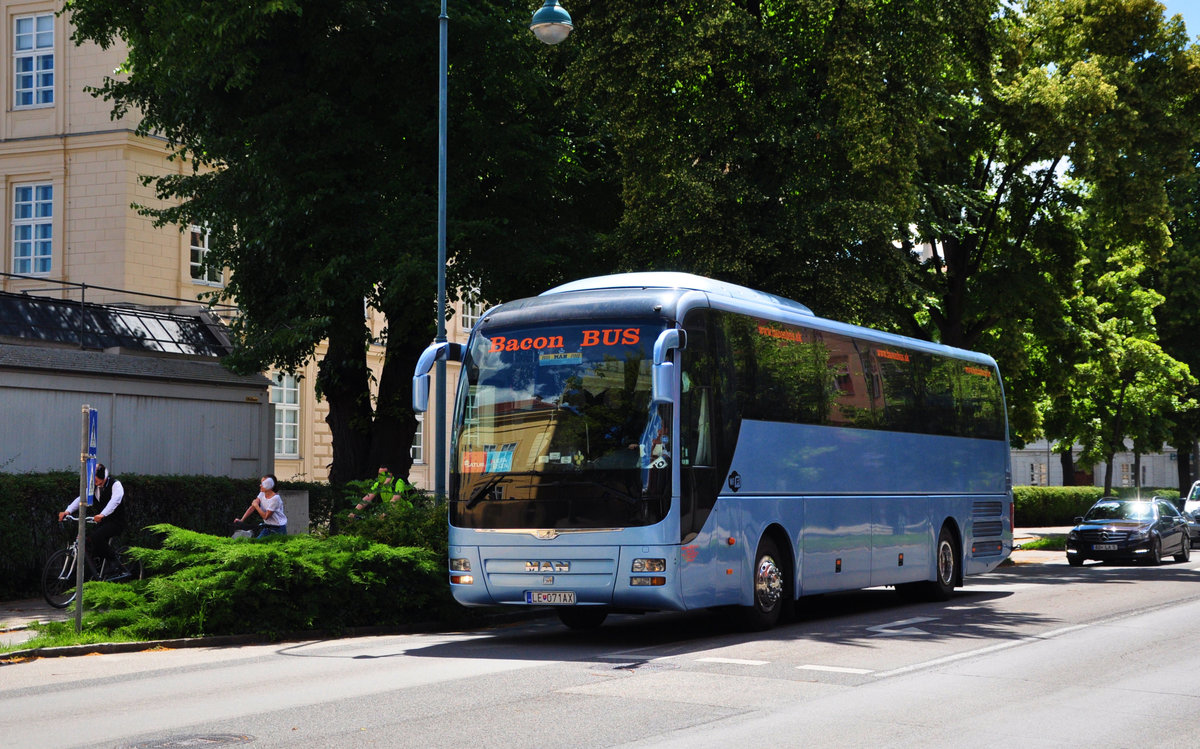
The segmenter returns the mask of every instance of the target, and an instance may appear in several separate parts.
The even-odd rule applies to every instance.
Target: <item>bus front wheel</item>
[[[777,624],[785,604],[785,594],[789,589],[785,568],[781,565],[778,548],[772,539],[765,537],[760,541],[756,554],[752,580],[753,590],[753,604],[742,608],[742,620],[745,628],[754,631],[768,630]]]

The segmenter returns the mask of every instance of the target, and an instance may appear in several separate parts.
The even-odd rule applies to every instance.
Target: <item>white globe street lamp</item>
[[[446,205],[448,78],[448,27],[447,0],[441,0],[441,11],[439,17],[439,111],[438,134],[439,139],[438,190],[438,225],[437,229],[438,261],[437,332],[434,343],[447,342],[445,322],[446,302]],[[434,411],[435,427],[435,492],[437,496],[446,496],[446,425],[445,421],[446,393],[446,360],[441,356],[436,364],[435,407]],[[558,44],[567,38],[573,28],[570,16],[555,0],[545,0],[544,5],[532,17],[530,28],[537,38],[547,44]]]

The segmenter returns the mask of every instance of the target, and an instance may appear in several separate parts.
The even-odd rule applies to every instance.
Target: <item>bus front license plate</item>
[[[525,591],[525,599],[527,604],[542,605],[576,605],[576,595],[574,591]]]
[[[1093,544],[1093,550],[1098,551],[1113,551],[1117,550],[1117,544]]]

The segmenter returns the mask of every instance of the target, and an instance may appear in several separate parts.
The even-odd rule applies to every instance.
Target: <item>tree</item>
[[[1162,347],[1174,358],[1188,365],[1193,374],[1200,372],[1200,339],[1195,335],[1200,326],[1200,150],[1192,150],[1192,167],[1187,173],[1171,181],[1168,186],[1172,209],[1171,233],[1172,243],[1164,261],[1155,271],[1153,285],[1167,298],[1157,314]],[[1168,442],[1177,448],[1180,491],[1185,493],[1196,477],[1192,459],[1193,448],[1200,435],[1200,408],[1170,414],[1172,425]],[[1190,400],[1200,401],[1200,386],[1193,386],[1189,393]]]
[[[1122,265],[1118,257],[1113,269],[1094,276],[1072,305],[1088,355],[1074,365],[1062,399],[1054,406],[1060,413],[1058,421],[1067,445],[1077,442],[1083,446],[1082,460],[1090,465],[1103,460],[1106,464],[1104,494],[1112,493],[1114,454],[1125,449],[1125,438],[1131,438],[1136,454],[1159,451],[1171,428],[1170,414],[1194,410],[1196,403],[1188,399],[1188,389],[1196,384],[1186,365],[1173,359],[1158,345],[1153,312],[1163,301],[1162,295],[1139,284],[1142,267]]]
[[[411,371],[420,352],[433,336],[436,258],[437,5],[369,0],[280,0],[274,3],[72,0],[66,4],[78,42],[124,43],[129,53],[123,69],[96,90],[120,113],[134,108],[143,114],[139,132],[161,134],[193,168],[180,175],[146,178],[172,206],[142,210],[162,224],[203,224],[211,229],[211,262],[232,269],[231,282],[220,296],[236,301],[243,315],[234,323],[236,349],[228,363],[239,371],[296,370],[312,359],[316,345],[327,340],[329,350],[318,366],[317,392],[328,401],[334,456],[329,478],[335,483],[367,475],[383,462],[405,476],[416,422],[409,403]],[[555,113],[553,67],[558,52],[548,51],[511,19],[529,17],[524,3],[485,0],[464,5],[453,27],[463,49],[452,69],[450,211],[451,290],[461,283],[492,299],[540,289],[589,263],[586,238],[608,220],[602,190],[587,173],[589,152],[570,138],[574,124]],[[371,400],[363,300],[388,316],[386,357],[375,402]],[[548,254],[529,250],[547,245],[550,235],[569,237]],[[576,200],[587,197],[578,185],[591,189],[589,211],[577,210]],[[530,194],[543,202],[530,211]]]
[[[1071,350],[1064,300],[1074,294],[1075,271],[1085,251],[1077,217],[1083,212],[1103,221],[1109,242],[1140,250],[1131,261],[1153,267],[1168,245],[1166,184],[1183,170],[1198,128],[1200,65],[1181,25],[1163,18],[1161,6],[1152,0],[1026,0],[1008,5],[992,20],[987,37],[991,52],[986,68],[954,68],[945,80],[945,108],[932,112],[939,120],[920,147],[921,188],[914,239],[933,249],[926,259],[905,251],[912,268],[908,332],[953,345],[990,351],[999,359],[1006,378],[1015,441],[1020,443],[1040,429],[1034,403],[1051,398],[1074,362],[1057,358],[1055,351]]]
[[[587,21],[574,43],[578,54],[565,75],[569,99],[595,119],[618,160],[624,213],[606,244],[627,268],[684,270],[717,277],[799,299],[825,315],[885,324],[904,264],[893,248],[894,226],[908,223],[916,203],[917,149],[933,113],[942,108],[940,79],[947,68],[978,66],[987,54],[984,36],[997,0],[828,0],[637,3],[630,0],[578,1],[571,12]]]

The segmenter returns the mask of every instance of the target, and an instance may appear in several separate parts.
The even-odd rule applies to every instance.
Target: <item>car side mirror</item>
[[[1082,523],[1083,521],[1083,517],[1081,516],[1076,516],[1074,519],[1074,524],[1078,525]]]

